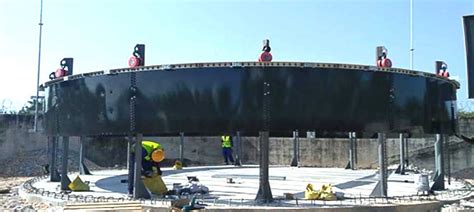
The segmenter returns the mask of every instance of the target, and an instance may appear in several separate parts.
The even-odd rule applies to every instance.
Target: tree
[[[469,111],[459,110],[458,113],[458,117],[461,118],[474,118],[474,113],[473,111]]]
[[[14,114],[17,112],[11,109],[12,105],[12,102],[10,100],[6,99],[5,99],[1,101],[0,108],[0,114]]]
[[[36,97],[32,97],[27,103],[26,105],[22,107],[22,108],[18,113],[18,114],[29,115],[34,115],[35,113],[35,111]],[[41,101],[41,97],[39,102],[38,100],[38,113],[41,114],[43,110],[43,101]]]

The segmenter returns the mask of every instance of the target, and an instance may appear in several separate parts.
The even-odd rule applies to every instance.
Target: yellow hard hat
[[[151,153],[151,157],[152,161],[156,162],[160,162],[164,160],[165,156],[165,154],[163,150],[161,149],[156,149]]]

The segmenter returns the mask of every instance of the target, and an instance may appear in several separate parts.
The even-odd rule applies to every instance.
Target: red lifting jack
[[[435,63],[436,75],[447,78],[450,76],[448,70],[447,72],[447,67],[448,67],[446,63],[442,61],[436,61]]]
[[[263,46],[262,51],[263,51],[258,59],[259,62],[271,62],[272,60],[272,54],[270,53],[271,49],[269,45],[269,41],[270,40],[266,39],[264,40],[263,41]]]
[[[392,67],[392,63],[390,59],[387,56],[387,54],[388,50],[383,46],[379,46],[377,47],[376,48],[376,63],[377,67]]]
[[[134,48],[134,50],[131,57],[129,58],[128,63],[129,67],[132,68],[133,68],[146,65],[145,64],[145,45],[143,44],[137,44]]]
[[[55,72],[51,72],[49,76],[49,77],[51,80],[73,74],[73,58],[63,58],[60,63],[61,68],[57,69]]]

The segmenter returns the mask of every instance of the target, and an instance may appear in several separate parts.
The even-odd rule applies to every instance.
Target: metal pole
[[[404,140],[405,146],[405,166],[408,167],[409,165],[409,148],[408,141],[409,139],[407,135]]]
[[[445,143],[446,145],[447,162],[446,165],[447,165],[448,185],[451,185],[451,159],[450,146],[450,142],[449,135],[446,135]]]
[[[414,29],[413,16],[414,18],[413,14],[414,10],[413,9],[413,0],[410,0],[410,69],[413,70],[414,68],[414,46],[413,33]]]
[[[85,144],[86,137],[82,136],[80,138],[80,143],[79,160],[79,171],[81,175],[89,175],[91,174],[87,167],[85,165],[84,161],[85,147],[84,142]]]
[[[260,140],[259,145],[260,146],[259,159],[260,174],[259,181],[259,189],[256,197],[256,201],[263,202],[267,203],[273,201],[272,193],[271,190],[269,182],[269,133],[268,131],[264,131],[259,133]]]
[[[184,132],[180,132],[180,140],[179,153],[179,157],[182,164],[184,164]]]
[[[240,155],[241,157],[241,136],[239,131],[237,131],[236,134],[236,145],[235,143],[236,149],[236,157],[235,164],[233,165],[240,166],[242,165],[241,159]]]
[[[297,131],[293,131],[293,156],[292,161],[290,165],[290,166],[297,167],[299,165],[298,152],[298,146],[297,142],[298,133]]]
[[[296,138],[297,149],[296,154],[297,152],[297,163],[299,167],[300,163],[300,145],[299,134],[298,130],[294,131],[296,132],[295,137],[296,135],[295,139]]]
[[[69,143],[69,137],[65,136],[62,137],[63,145],[62,166],[61,171],[61,190],[69,190],[68,186],[71,182],[69,179],[67,175],[68,169],[68,161]]]
[[[354,140],[354,136],[352,132],[349,133],[350,145],[350,149],[349,153],[350,159],[350,165],[352,170],[355,170],[355,157],[354,146],[355,148]]]
[[[41,57],[42,31],[43,22],[42,21],[43,2],[43,0],[41,0],[40,13],[40,20],[39,24],[40,28],[39,33],[39,41],[38,60],[37,73],[36,92],[35,108],[34,127],[34,132],[37,132],[37,128],[38,112],[39,91],[39,85],[40,71]]]
[[[142,162],[142,143],[143,135],[137,132],[136,127],[136,114],[137,96],[136,94],[137,90],[136,75],[133,71],[130,75],[130,89],[131,93],[129,110],[130,114],[130,134],[135,135],[135,148],[134,175],[133,198],[143,198],[148,199],[150,198],[150,194],[145,187],[141,178]]]
[[[445,189],[444,178],[444,159],[443,146],[444,140],[443,142],[444,136],[441,134],[436,134],[435,151],[435,174],[433,178],[434,183],[431,188],[433,190],[443,190]]]
[[[53,182],[60,182],[60,179],[57,168],[57,155],[58,137],[56,136],[52,136],[50,137],[52,144],[51,150],[50,177],[50,181]]]
[[[270,84],[266,81],[268,78],[264,68],[263,76],[265,81],[263,87],[263,111],[262,115],[263,119],[263,125],[264,131],[260,131],[259,134],[260,141],[259,144],[260,149],[259,152],[259,164],[260,174],[259,181],[260,179],[259,189],[256,197],[256,201],[261,202],[267,203],[273,201],[273,199],[269,182],[269,140],[270,118],[270,103],[271,99],[270,94]]]
[[[387,170],[386,151],[386,142],[385,133],[378,133],[378,143],[379,163],[379,174],[380,192],[381,196],[387,197]]]
[[[357,151],[357,137],[356,132],[352,132],[352,136],[354,147],[353,145],[354,151],[353,149],[354,155],[354,166],[358,165],[357,164],[357,154],[358,156]]]
[[[137,134],[135,140],[135,161],[134,180],[134,190],[133,197],[136,199],[142,198],[146,199],[150,199],[150,194],[145,187],[141,178],[142,160],[142,147],[141,143],[143,136],[142,134]]]
[[[399,136],[400,152],[400,168],[399,172],[401,175],[405,174],[405,135],[402,133],[401,132]]]
[[[131,135],[128,136],[127,153],[127,159],[128,177],[128,193],[129,195],[133,195],[134,185],[134,158],[132,157],[133,141],[134,143],[133,136]]]

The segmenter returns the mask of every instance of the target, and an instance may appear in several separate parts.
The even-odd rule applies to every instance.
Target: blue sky
[[[59,61],[64,57],[75,57],[74,73],[82,73],[127,66],[127,62],[135,43],[146,43],[146,61],[148,65],[193,62],[240,61],[255,61],[260,52],[262,40],[266,38],[270,39],[274,61],[293,61],[374,64],[375,47],[379,45],[386,46],[395,67],[409,68],[409,0],[357,0],[257,1],[245,0],[213,1],[97,0],[44,0],[43,21],[43,42],[40,83],[47,81],[49,73],[59,68]],[[13,109],[19,109],[35,92],[37,67],[40,0],[0,0],[0,94],[0,106],[5,105]],[[462,15],[474,14],[474,0],[414,0],[414,69],[433,73],[435,59],[448,62],[450,74],[461,82],[461,88],[458,92],[458,101],[468,104],[466,88],[466,63],[462,22]]]

